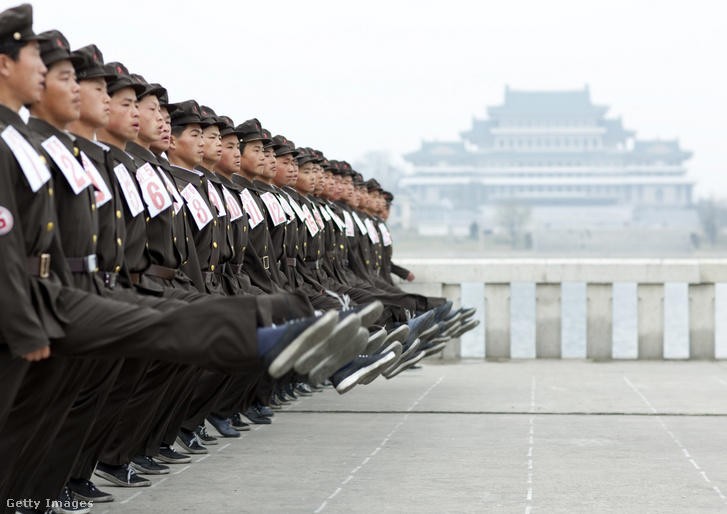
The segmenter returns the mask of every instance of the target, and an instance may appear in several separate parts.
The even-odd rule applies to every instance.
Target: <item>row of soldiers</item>
[[[167,474],[171,465],[190,461],[189,454],[202,453],[217,440],[205,430],[206,420],[224,437],[238,437],[249,421],[268,424],[275,408],[300,395],[309,395],[327,385],[342,394],[381,375],[391,379],[476,325],[472,309],[453,309],[450,301],[403,292],[392,280],[391,273],[412,280],[410,272],[392,263],[392,238],[386,222],[393,197],[374,180],[365,181],[347,162],[327,160],[322,153],[265,130],[256,118],[238,124],[193,100],[170,104],[166,88],[129,72],[121,62],[106,63],[95,44],[72,51],[66,38],[57,30],[34,34],[31,6],[25,4],[0,13],[0,311],[0,457],[0,497],[9,512],[88,512],[91,503],[114,500],[91,481],[93,474],[121,488],[152,485],[144,475]],[[24,106],[30,110],[27,122],[19,114]]]

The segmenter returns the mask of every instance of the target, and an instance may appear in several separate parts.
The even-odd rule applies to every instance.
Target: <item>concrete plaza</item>
[[[152,488],[120,489],[97,478],[97,485],[117,495],[114,503],[94,505],[94,513],[202,513],[277,512],[284,513],[393,512],[563,512],[727,512],[727,362],[619,361],[601,363],[561,360],[514,360],[505,362],[430,362],[390,380],[380,378],[341,397],[332,389],[298,401],[275,414],[272,425],[256,426],[239,439],[222,439],[204,456],[194,456],[191,464],[172,466],[171,474],[152,478]]]

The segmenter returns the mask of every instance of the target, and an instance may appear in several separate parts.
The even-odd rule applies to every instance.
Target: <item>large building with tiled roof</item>
[[[521,204],[544,213],[556,211],[561,212],[577,207],[581,213],[598,206],[607,222],[610,212],[621,213],[613,219],[621,225],[639,217],[638,211],[645,209],[652,211],[691,210],[693,182],[689,179],[684,164],[692,154],[681,149],[678,140],[638,140],[634,131],[623,128],[621,119],[606,116],[609,107],[593,104],[588,86],[576,91],[522,91],[506,88],[504,102],[500,105],[488,107],[486,119],[473,119],[471,128],[461,133],[461,140],[444,142],[423,142],[418,150],[404,156],[412,165],[414,171],[401,179],[399,185],[413,200],[412,209],[426,211],[413,216],[420,219],[434,214],[431,205],[441,205],[461,219],[471,219],[504,202]]]

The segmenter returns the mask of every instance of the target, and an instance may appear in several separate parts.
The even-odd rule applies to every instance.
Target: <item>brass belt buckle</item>
[[[268,257],[267,255],[262,257],[262,261],[264,269],[268,270],[269,268],[269,255]]]
[[[39,278],[48,278],[50,275],[50,271],[51,255],[47,253],[44,253],[39,256]]]

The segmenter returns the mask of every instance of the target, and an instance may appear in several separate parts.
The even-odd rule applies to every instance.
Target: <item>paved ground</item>
[[[170,475],[154,478],[154,487],[134,491],[104,486],[118,495],[115,504],[97,504],[94,513],[166,513],[192,511],[200,513],[479,512],[727,512],[727,362],[627,362],[595,363],[576,361],[542,360],[495,363],[431,363],[389,381],[382,379],[340,397],[332,389],[301,400],[275,416],[273,424],[247,433],[242,438],[210,447],[209,455],[194,458],[192,465],[174,466]]]

